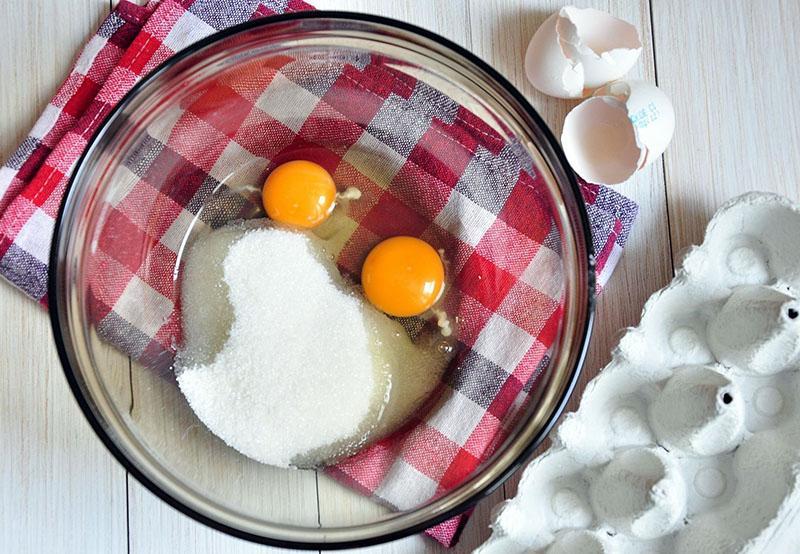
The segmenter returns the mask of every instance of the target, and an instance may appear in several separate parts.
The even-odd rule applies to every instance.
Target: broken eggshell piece
[[[636,27],[597,9],[582,9],[567,5],[549,17],[536,31],[526,51],[525,64],[526,75],[535,88],[546,94],[561,98],[583,98],[592,90],[621,77],[631,69],[641,53],[642,45]]]
[[[602,184],[618,184],[624,182],[636,172],[651,163],[663,153],[673,136],[675,124],[674,110],[668,97],[654,85],[640,80],[614,82],[597,90],[594,95],[570,111],[566,117],[561,139],[563,149],[574,170],[587,181]]]

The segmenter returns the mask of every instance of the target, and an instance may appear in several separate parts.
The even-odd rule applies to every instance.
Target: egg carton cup
[[[548,553],[659,553],[796,552],[800,530],[800,405],[800,207],[781,196],[750,192],[726,203],[710,221],[703,244],[690,250],[672,283],[652,296],[645,305],[639,326],[628,330],[604,370],[587,387],[578,410],[566,416],[555,436],[553,446],[525,469],[516,497],[496,508],[491,539],[476,551],[481,554]]]

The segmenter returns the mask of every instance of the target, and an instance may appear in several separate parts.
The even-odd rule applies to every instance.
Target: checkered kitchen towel
[[[454,309],[465,317],[458,337],[463,346],[443,394],[425,418],[330,469],[337,479],[396,508],[405,509],[455,486],[492,452],[549,360],[548,354],[560,317],[559,293],[544,279],[558,264],[559,254],[547,208],[537,194],[538,176],[492,128],[444,95],[375,59],[352,59],[309,78],[287,58],[259,68],[255,89],[237,89],[235,83],[216,82],[189,106],[174,126],[182,132],[150,137],[127,166],[135,181],[126,196],[111,207],[105,234],[130,237],[130,244],[150,243],[145,260],[138,249],[105,248],[101,240],[95,260],[98,280],[92,284],[93,313],[101,334],[144,364],[170,357],[180,328],[175,304],[179,295],[171,276],[176,256],[175,229],[197,212],[198,202],[219,189],[220,175],[244,159],[257,165],[256,183],[276,164],[297,157],[311,158],[328,168],[338,181],[361,187],[364,197],[351,205],[352,231],[337,260],[343,271],[356,274],[365,249],[384,237],[400,233],[418,235],[447,250],[458,295]],[[172,54],[210,33],[256,17],[312,9],[300,0],[163,0],[140,7],[123,0],[86,44],[69,75],[32,130],[0,172],[0,274],[46,306],[47,260],[55,216],[77,158],[108,112],[139,79]],[[591,221],[600,285],[605,284],[625,244],[637,206],[608,188],[583,183],[582,190]],[[282,109],[262,100],[275,85],[294,87],[304,110],[302,125],[284,121]],[[427,531],[446,546],[454,542],[466,518],[460,516]],[[389,163],[377,175],[359,155],[360,148],[380,152]],[[219,101],[241,113],[235,130],[213,115]],[[160,179],[165,171],[174,171],[175,187],[158,191],[148,184],[149,171]],[[414,118],[415,137],[390,132],[399,115]],[[142,205],[159,209],[157,220],[142,218]],[[134,296],[151,300],[147,310],[129,300]],[[372,121],[362,128],[352,121]]]

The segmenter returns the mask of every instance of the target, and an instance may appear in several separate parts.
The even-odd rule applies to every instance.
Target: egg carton
[[[654,294],[645,305],[639,326],[626,332],[607,367],[587,386],[578,411],[567,415],[557,432],[552,447],[526,467],[516,497],[496,508],[491,538],[475,552],[482,554],[547,553],[660,553],[797,552],[800,533],[800,371],[800,207],[781,196],[750,192],[725,204],[710,222],[703,245],[691,248],[671,285]]]

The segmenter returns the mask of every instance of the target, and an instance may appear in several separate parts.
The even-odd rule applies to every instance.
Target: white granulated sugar
[[[199,418],[213,432],[242,453],[270,465],[308,467],[329,463],[351,454],[396,430],[410,418],[436,389],[453,354],[452,342],[431,324],[412,341],[403,326],[368,304],[356,287],[344,280],[332,260],[342,244],[335,213],[327,223],[325,237],[276,229],[265,219],[230,224],[196,239],[186,255],[183,266],[181,305],[183,340],[176,363],[179,385]]]
[[[623,336],[610,364],[586,387],[578,411],[565,415],[550,449],[529,464],[522,476],[516,497],[506,502],[495,518],[492,538],[477,550],[482,554],[517,554],[575,552],[653,553],[661,554],[797,552],[797,529],[800,522],[800,268],[800,206],[773,194],[751,193],[728,202],[710,221],[703,244],[690,250],[671,285],[653,295],[645,305],[640,324]]]
[[[277,466],[289,466],[300,456],[353,436],[369,412],[375,386],[369,332],[363,321],[361,301],[334,281],[305,235],[272,228],[248,230],[232,244],[224,257],[223,268],[233,319],[227,340],[214,358],[206,363],[179,367],[178,383],[194,411],[210,430],[240,452],[261,462]],[[183,305],[184,317],[191,317],[192,306]]]

